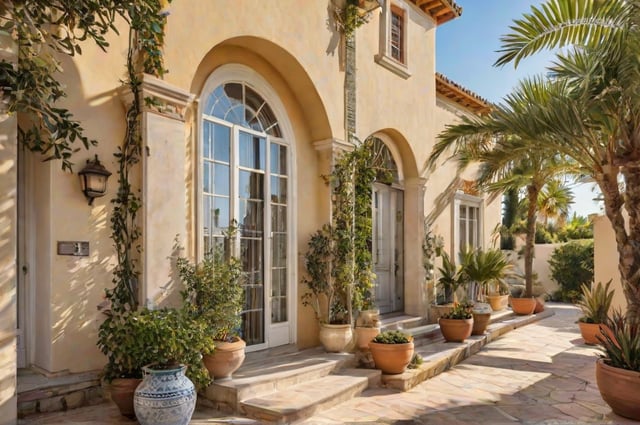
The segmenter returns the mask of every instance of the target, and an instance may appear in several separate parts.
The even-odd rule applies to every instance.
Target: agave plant
[[[619,310],[615,310],[611,318],[607,320],[607,324],[612,332],[604,332],[599,337],[601,348],[603,354],[600,355],[609,366],[640,372],[640,323],[630,320]]]
[[[482,290],[486,292],[488,284],[494,282],[499,285],[504,284],[504,279],[513,273],[513,267],[500,249],[490,249],[486,250],[478,249],[466,249],[460,254],[461,262],[461,271],[462,279],[470,283],[474,283],[478,286],[477,290]],[[477,298],[476,290],[473,290],[473,299]]]
[[[581,285],[581,289],[582,295],[577,304],[582,311],[583,315],[579,320],[586,323],[606,323],[615,291],[610,289],[611,279],[604,285],[599,281],[593,288],[588,285],[584,284]]]
[[[445,302],[453,302],[453,296],[456,291],[462,284],[461,268],[452,261],[447,253],[443,251],[442,256],[442,267],[438,268],[440,276],[438,279],[437,284],[444,293]]]

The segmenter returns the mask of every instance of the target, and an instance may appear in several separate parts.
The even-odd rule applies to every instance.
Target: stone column
[[[185,248],[189,230],[189,216],[192,211],[188,207],[188,201],[194,196],[189,191],[197,180],[192,162],[196,156],[188,149],[185,113],[195,97],[188,92],[149,75],[143,75],[142,94],[143,99],[152,99],[146,105],[142,115],[142,132],[144,152],[142,160],[142,188],[143,210],[141,215],[143,244],[142,263],[142,297],[141,302],[151,307],[162,305],[173,305],[180,301],[178,281],[169,257],[175,254],[174,248],[177,236],[179,245]]]
[[[17,368],[16,345],[17,311],[17,276],[16,272],[17,252],[17,166],[18,162],[17,151],[17,119],[15,114],[9,116],[6,112],[6,104],[0,98],[0,242],[0,300],[0,425],[16,424],[17,418],[16,376]],[[0,60],[12,63],[17,63],[17,49],[15,44],[8,34],[0,32]]]
[[[404,183],[405,192],[404,199],[404,278],[405,286],[404,297],[405,313],[418,316],[426,317],[428,310],[428,296],[426,288],[425,273],[422,264],[422,244],[424,236],[424,199],[426,179],[422,178],[409,178]]]

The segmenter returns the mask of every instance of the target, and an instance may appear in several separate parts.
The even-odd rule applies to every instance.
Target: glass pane
[[[258,201],[240,201],[240,216],[239,227],[242,233],[242,236],[255,237],[261,236],[264,228],[263,203]]]
[[[203,165],[203,191],[206,193],[212,193],[211,170],[212,165],[209,161],[205,161]]]
[[[266,155],[266,140],[260,137],[251,135],[240,131],[239,150],[239,163],[242,167],[265,170]]]
[[[467,232],[466,221],[461,219],[460,224],[460,248],[463,249],[467,246]]]
[[[210,240],[211,234],[211,197],[206,195],[203,198],[203,230],[205,251],[209,250],[211,242]]]
[[[241,244],[241,260],[243,265],[243,269],[247,274],[247,282],[249,285],[256,284],[262,284],[263,282],[262,239],[249,239],[241,237],[240,246]]]
[[[239,177],[239,199],[253,199],[264,200],[264,175],[247,171],[240,170],[238,175]]]
[[[219,197],[214,197],[214,202],[213,209],[211,213],[212,223],[212,227],[215,229],[219,229],[228,228],[230,221],[230,217],[229,198]],[[219,234],[219,230],[215,233]]]
[[[271,303],[272,313],[271,311],[272,318],[271,323],[277,323],[286,322],[287,320],[286,300],[287,302],[286,297],[277,297],[272,299]]]
[[[273,267],[286,267],[287,263],[287,234],[274,234],[272,241],[272,257]]]
[[[204,121],[203,124],[203,157],[206,158],[211,158],[211,137],[210,132],[212,124],[210,122]]]
[[[469,210],[469,216],[471,220],[475,220],[476,216],[477,208],[470,207]]]
[[[246,341],[247,345],[259,344],[264,342],[264,332],[263,309],[256,311],[246,311],[242,314],[243,320],[241,337]]]
[[[274,174],[280,174],[280,154],[279,145],[274,143],[273,142],[270,146],[270,172]]]
[[[220,125],[215,125],[214,130],[214,151],[213,156],[217,161],[229,163],[230,161],[230,128]]]
[[[228,165],[225,165],[216,163],[214,166],[214,170],[215,174],[214,179],[214,193],[218,195],[222,195],[229,196],[230,190],[230,169]]]
[[[288,175],[287,162],[288,158],[287,151],[287,147],[282,145],[278,145],[279,147],[279,151],[280,157],[279,162],[280,170],[279,174],[283,175],[284,176]]]
[[[287,232],[287,206],[272,206],[272,211],[271,224],[273,232]]]
[[[271,177],[271,202],[276,203],[283,204],[287,204],[287,184],[288,182],[286,178],[276,177]]]
[[[244,106],[240,104],[232,106],[225,115],[224,120],[232,123],[237,125],[246,126],[244,118]]]
[[[460,219],[466,219],[467,214],[467,210],[466,206],[462,205],[461,205],[459,209],[460,215]]]

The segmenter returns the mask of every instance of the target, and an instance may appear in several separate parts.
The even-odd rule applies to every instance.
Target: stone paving
[[[580,312],[573,306],[547,304],[556,314],[539,322],[515,330],[484,347],[481,351],[450,370],[429,380],[406,392],[380,388],[365,391],[361,396],[325,411],[303,422],[305,424],[493,424],[633,424],[637,423],[615,415],[600,397],[595,381],[595,362],[597,349],[584,345],[575,322]],[[34,416],[17,422],[24,425],[91,424],[104,425],[137,423],[121,417],[113,405],[103,404],[62,413]],[[198,408],[190,424],[197,425],[221,423],[232,424],[253,424],[257,422],[247,419],[223,416],[217,411]]]

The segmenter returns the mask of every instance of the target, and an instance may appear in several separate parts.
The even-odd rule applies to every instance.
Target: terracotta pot
[[[536,298],[515,298],[511,297],[511,306],[514,313],[520,315],[532,315],[536,306]]]
[[[536,303],[533,314],[536,314],[541,313],[543,310],[544,312],[544,300],[539,298],[536,298]]]
[[[365,350],[369,349],[369,342],[374,338],[380,333],[380,327],[360,327],[355,327],[356,341],[356,346],[361,350]]]
[[[210,376],[216,380],[231,379],[232,373],[236,371],[243,363],[245,356],[245,350],[246,344],[244,340],[239,339],[232,342],[218,341],[215,342],[215,349],[213,354],[208,354],[203,356],[203,361],[205,366],[209,372]]]
[[[486,298],[490,305],[493,311],[499,311],[503,310],[507,308],[508,304],[509,295],[488,295]]]
[[[491,313],[473,313],[473,318],[472,335],[483,335],[490,322],[491,317]]]
[[[613,335],[611,330],[607,325],[603,324],[580,322],[578,322],[582,337],[586,344],[591,345],[597,345],[601,342],[597,339],[597,335],[602,335],[600,327],[602,326],[605,331],[613,338]]]
[[[603,399],[611,408],[613,412],[621,416],[635,420],[640,420],[640,372],[632,371],[619,368],[615,368],[606,364],[603,359],[598,359],[596,363],[596,379],[599,390]]]
[[[440,327],[441,332],[447,342],[462,342],[471,335],[473,328],[473,318],[469,319],[448,319],[440,318],[438,322]]]
[[[113,380],[110,385],[110,394],[111,400],[118,406],[121,415],[132,419],[135,418],[134,403],[133,405],[134,394],[137,387],[142,381],[142,379],[134,378],[119,378]]]
[[[370,342],[369,346],[376,368],[381,370],[384,374],[398,374],[403,373],[411,361],[414,353],[414,343],[410,342],[401,344],[389,344]]]
[[[319,339],[324,348],[328,352],[345,352],[353,337],[353,332],[350,324],[341,324],[337,325],[327,324],[321,324],[320,327]]]

